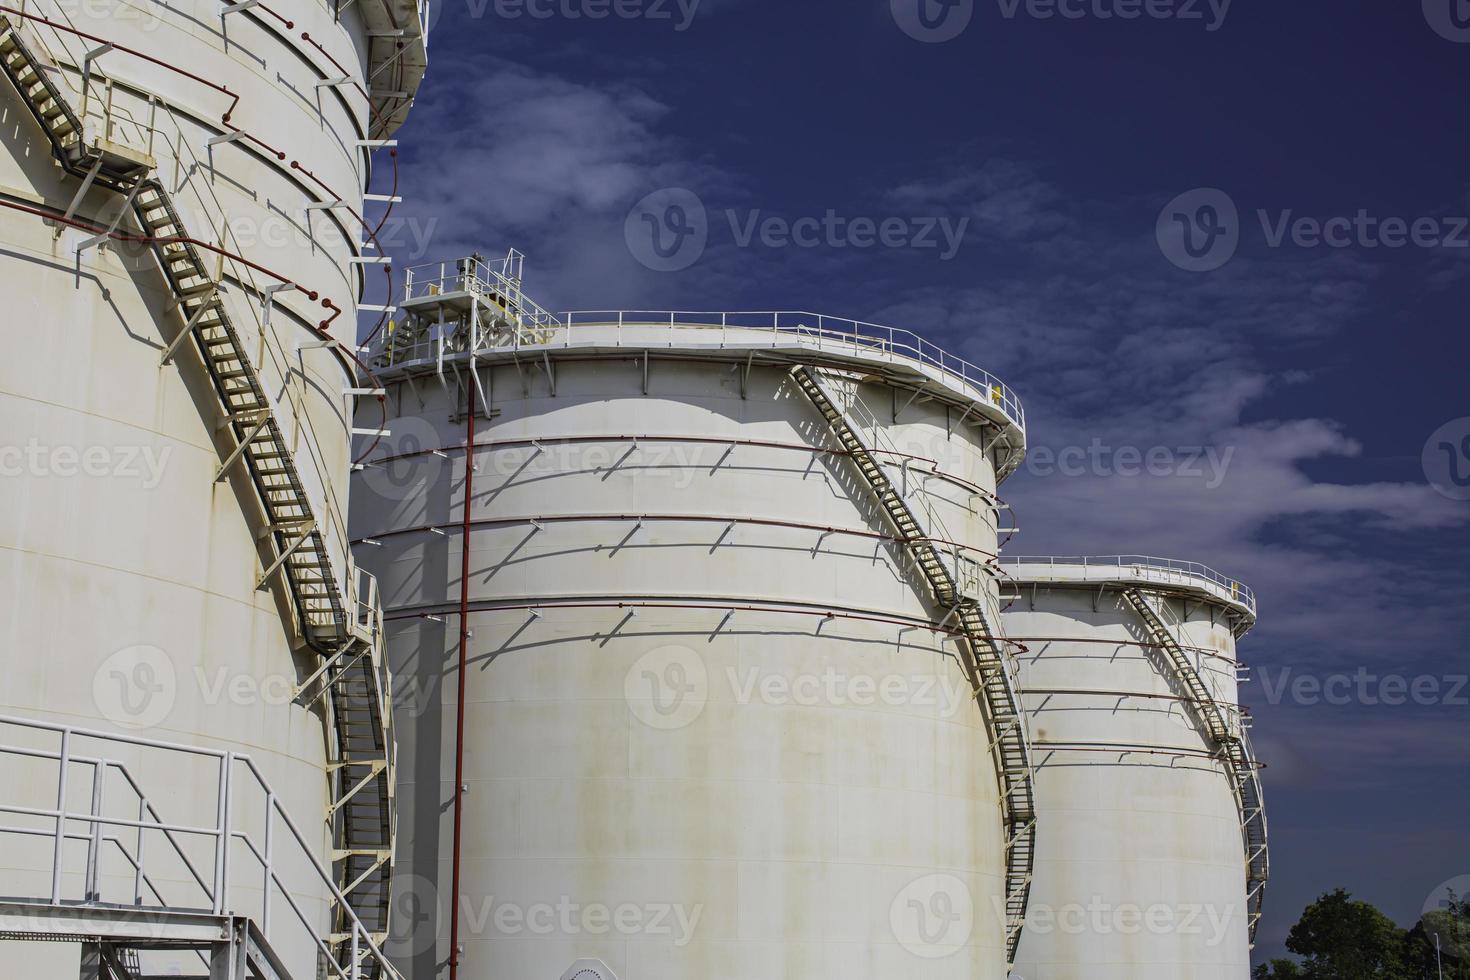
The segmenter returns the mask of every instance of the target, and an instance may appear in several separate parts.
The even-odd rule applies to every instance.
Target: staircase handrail
[[[281,877],[272,829],[279,821],[318,880],[336,898],[352,929],[354,946],[391,980],[404,980],[358,918],[272,786],[249,754],[0,714],[0,726],[60,736],[60,747],[54,752],[0,742],[0,755],[56,762],[56,808],[38,808],[0,801],[0,812],[53,821],[53,829],[0,826],[0,835],[51,836],[54,848],[49,895],[35,896],[41,904],[76,906],[92,904],[145,906],[139,896],[142,880],[147,879],[160,909],[197,912],[199,907],[166,902],[145,867],[150,855],[140,847],[130,852],[116,835],[106,835],[105,828],[114,827],[163,834],[202,890],[212,914],[244,914],[243,899],[231,897],[240,877],[232,866],[229,843],[242,841],[264,874],[261,931],[270,937],[272,885],[284,898],[334,978],[356,980],[355,972],[342,966]],[[212,824],[163,822],[160,811],[124,762],[113,758],[75,754],[73,750],[77,740],[89,740],[107,746],[126,746],[153,759],[177,760],[184,756],[214,760],[216,771],[216,821]],[[118,769],[135,793],[139,812],[153,816],[153,820],[109,816],[102,783],[94,783],[86,813],[69,806],[67,790],[71,765],[91,765],[95,774]],[[115,843],[135,870],[134,896],[127,902],[102,902],[101,844]],[[80,900],[65,897],[63,859],[66,840],[87,839],[89,846],[83,881],[90,892]],[[246,810],[238,770],[243,765],[265,806],[265,840],[235,825],[236,810]],[[196,837],[214,841],[208,884],[186,855],[179,838]],[[84,823],[89,832],[83,836],[66,830],[71,823]],[[0,780],[0,787],[19,784]],[[172,767],[161,763],[160,772]]]

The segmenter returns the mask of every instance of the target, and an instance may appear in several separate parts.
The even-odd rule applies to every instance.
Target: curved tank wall
[[[0,714],[250,754],[307,837],[316,858],[330,866],[323,720],[318,712],[293,705],[294,689],[316,665],[294,635],[292,610],[281,590],[256,591],[264,564],[246,513],[259,506],[239,471],[217,483],[216,472],[231,446],[216,424],[221,412],[198,354],[188,346],[161,368],[163,349],[184,326],[151,249],[138,242],[77,249],[121,212],[123,195],[97,186],[75,201],[81,182],[63,172],[11,79],[0,79],[0,294],[8,299],[0,333],[8,353],[0,369],[0,632],[7,653]],[[337,21],[325,0],[290,5],[290,25],[267,5],[225,16],[216,1],[72,3],[44,0],[23,5],[30,18],[13,17],[19,34],[75,109],[82,105],[82,57],[102,39],[119,45],[94,61],[86,117],[96,134],[152,157],[190,236],[237,258],[218,261],[226,304],[273,400],[339,575],[347,574],[346,505],[354,376],[349,360],[322,347],[317,326],[330,318],[331,335],[352,344],[362,271],[357,220],[371,161],[359,143],[373,135],[370,106],[351,86],[317,84],[342,74],[366,80],[373,41],[355,6]],[[89,743],[126,763],[167,821],[214,824],[216,781],[205,761]],[[48,842],[0,833],[0,873],[8,895],[45,894],[51,873]],[[5,804],[54,807],[55,764],[4,756]],[[273,940],[296,976],[317,975],[312,939],[277,896]],[[303,860],[280,868],[317,935],[329,933],[327,892]],[[75,967],[76,947],[25,947],[0,954],[45,975]],[[179,862],[154,871],[166,901],[199,906],[198,885]],[[0,743],[57,752],[55,736],[0,724]],[[133,892],[133,878],[115,854],[103,870],[102,898]],[[260,835],[264,803],[240,788],[236,826]],[[232,891],[243,912],[260,914],[259,866]],[[84,846],[67,846],[65,894],[80,898]],[[263,303],[276,272],[320,295],[287,288]],[[87,229],[45,221],[26,208],[58,214],[69,210]],[[184,849],[208,868],[209,847],[197,841]],[[69,791],[86,795],[87,779],[74,770]],[[236,868],[253,867],[237,844]],[[339,198],[349,205],[306,209]],[[137,235],[130,216],[118,227]]]
[[[1000,899],[1005,879],[996,779],[983,718],[947,634],[879,510],[812,405],[791,381],[787,356],[749,353],[738,334],[664,328],[662,344],[631,330],[581,333],[582,349],[482,353],[478,367],[490,412],[477,421],[470,515],[465,820],[461,911],[462,977],[559,976],[580,958],[599,958],[619,976],[667,980],[713,976],[1000,979],[1006,972]],[[390,948],[414,976],[442,975],[449,955],[459,590],[462,579],[467,371],[462,354],[439,378],[428,363],[387,374],[392,434],[354,485],[353,520],[360,561],[379,575],[387,611],[401,741],[399,914]],[[934,513],[957,542],[994,554],[995,438],[976,429],[959,393],[920,400],[876,380],[877,366],[849,385],[913,506]]]
[[[1140,588],[1166,604],[1179,641],[1215,698],[1234,719],[1238,713],[1236,640],[1254,621],[1254,602],[1240,585],[1194,573],[1132,566],[1125,560],[1090,560],[1087,566],[1063,560],[1006,559],[1003,568],[1014,577],[1013,601],[1002,618],[1008,637],[1027,648],[1020,654],[1020,682],[1033,740],[1038,808],[1038,859],[1027,923],[1013,973],[1028,980],[1246,980],[1250,970],[1247,902],[1240,813],[1225,766],[1212,753],[1158,646],[1151,645],[1140,616],[1122,599],[1123,588]]]

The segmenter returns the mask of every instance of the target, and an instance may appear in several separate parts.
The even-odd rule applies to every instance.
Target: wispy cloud
[[[416,109],[404,159],[405,212],[437,220],[433,259],[515,246],[530,255],[537,274],[537,291],[559,305],[612,304],[628,301],[647,278],[623,247],[622,222],[631,203],[658,186],[697,186],[710,180],[713,169],[695,162],[682,143],[659,126],[671,109],[632,83],[590,86],[489,55],[457,64],[468,84],[429,87]]]
[[[1451,614],[1458,588],[1410,543],[1470,523],[1470,506],[1443,498],[1424,482],[1389,482],[1369,477],[1362,446],[1340,422],[1324,414],[1281,415],[1282,403],[1302,404],[1292,390],[1309,379],[1319,346],[1369,313],[1377,269],[1354,254],[1243,256],[1208,276],[1186,273],[1169,266],[1152,240],[1149,201],[1106,207],[1078,202],[1016,163],[987,163],[966,174],[912,181],[894,192],[905,199],[989,214],[980,244],[1006,252],[1010,261],[1004,280],[956,289],[934,286],[912,290],[874,316],[923,331],[1005,378],[1026,400],[1033,448],[1093,454],[1073,472],[1024,470],[1002,490],[1015,503],[1023,531],[1011,547],[1018,553],[1144,553],[1209,562],[1256,585],[1263,596],[1264,629],[1246,656],[1354,664],[1386,656],[1380,625],[1409,603],[1447,610],[1418,617],[1416,656],[1439,657],[1460,632]],[[1174,465],[1156,474],[1119,470],[1118,452],[1170,451]],[[1186,473],[1184,456],[1199,449],[1213,452],[1214,473],[1207,457]],[[1416,434],[1408,433],[1402,455],[1418,456]],[[1119,234],[1123,213],[1131,216],[1133,233]]]

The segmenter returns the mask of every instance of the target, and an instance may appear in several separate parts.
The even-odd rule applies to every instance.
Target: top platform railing
[[[0,718],[0,805],[5,823],[0,823],[0,841],[50,841],[49,878],[44,895],[12,896],[55,907],[95,907],[237,915],[254,919],[265,936],[279,949],[283,938],[315,949],[317,976],[332,980],[359,980],[372,965],[386,980],[404,980],[357,916],[312,842],[322,832],[313,824],[299,826],[249,754],[10,716]],[[304,899],[317,889],[335,901],[344,914],[348,951],[343,964],[331,951],[320,915]],[[146,793],[125,758],[136,764],[139,772],[172,773],[189,783],[189,792]],[[279,898],[291,912],[289,933],[283,937],[273,912]],[[77,843],[86,849],[80,875],[75,872]],[[55,806],[37,806],[29,797],[40,792]]]
[[[509,256],[499,262],[501,269],[498,276],[490,261],[482,257],[475,256],[450,262],[429,263],[409,268],[405,274],[404,302],[442,296],[457,293],[471,293],[484,296],[495,292],[501,287],[502,279],[514,276],[513,258]]]
[[[611,346],[652,347],[710,346],[739,348],[788,346],[795,344],[821,351],[921,365],[938,373],[938,379],[964,390],[977,400],[998,408],[1009,421],[1025,432],[1025,409],[1015,392],[989,372],[905,329],[804,311],[575,311],[541,316],[531,323],[546,342],[528,343],[521,337],[486,337],[481,353],[504,350],[573,348],[607,345],[612,331]],[[384,367],[438,359],[440,338],[419,337],[402,344],[387,336],[372,352]],[[476,283],[463,270],[447,267],[439,275],[419,273],[412,278],[404,302],[445,291],[463,282],[465,290]],[[694,339],[692,330],[719,331],[718,339]]]
[[[1209,583],[1235,603],[1248,609],[1253,617],[1257,614],[1257,599],[1254,591],[1242,583],[1200,563],[1144,556],[1098,556],[1061,557],[1047,556],[1007,556],[1000,559],[1000,566],[1009,568],[1015,577],[1024,581],[1029,573],[1034,574],[1050,566],[1060,580],[1066,580],[1065,572],[1080,572],[1083,579],[1094,573],[1099,576],[1115,575],[1119,578],[1135,578],[1145,581],[1161,581],[1184,585]]]

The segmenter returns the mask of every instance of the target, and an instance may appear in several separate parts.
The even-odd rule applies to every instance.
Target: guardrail
[[[17,805],[13,794],[0,788],[0,812],[41,822],[31,826],[0,825],[0,835],[52,840],[49,891],[36,902],[56,906],[101,906],[249,916],[244,897],[233,894],[242,876],[233,863],[232,844],[241,842],[257,867],[261,931],[272,943],[275,896],[282,897],[318,954],[317,976],[324,965],[327,977],[356,980],[361,964],[374,963],[392,980],[404,980],[374,942],[257,766],[249,755],[0,715],[0,730],[8,728],[60,738],[56,750],[19,745],[0,737],[0,757],[54,764],[54,808]],[[203,760],[214,772],[215,819],[208,823],[169,823],[124,762],[105,754],[125,745],[147,767],[182,772],[185,759]],[[279,868],[299,864],[304,857],[308,881],[319,882],[346,913],[352,952],[348,967],[338,963],[322,933],[331,927],[314,922],[290,889],[303,884],[284,882]],[[67,842],[87,844],[81,896],[66,893]],[[116,849],[131,874],[111,878],[131,878],[126,894],[110,894],[103,870],[104,854]],[[236,823],[252,795],[261,823],[260,839]],[[73,807],[70,795],[79,768],[90,772],[85,809]],[[184,881],[191,894],[165,898],[160,880],[167,873]],[[286,862],[276,847],[281,828],[298,849]],[[212,852],[209,862],[197,864],[189,855],[201,839]],[[26,780],[0,779],[0,786],[37,788],[33,771]],[[125,808],[115,805],[117,788],[128,794]],[[114,771],[122,777],[122,786],[107,776]],[[160,838],[165,846],[161,861],[156,841]],[[78,750],[90,746],[92,755]]]
[[[1048,556],[1006,556],[999,559],[1002,567],[1009,565],[1018,568],[1033,568],[1041,566],[1123,571],[1132,569],[1136,575],[1143,573],[1157,573],[1163,576],[1165,581],[1176,581],[1184,584],[1190,581],[1203,581],[1217,586],[1230,596],[1232,600],[1248,608],[1254,616],[1257,611],[1257,600],[1254,591],[1242,583],[1200,563],[1144,556],[1086,556],[1070,557]]]
[[[104,48],[89,54],[76,43],[76,36],[49,24],[27,20],[24,26],[27,41],[35,46],[57,82],[70,93],[84,120],[108,139],[119,137],[138,152],[165,152],[174,172],[169,184],[176,203],[196,209],[218,241],[236,256],[245,254],[223,204],[205,175],[214,173],[214,165],[195,152],[172,111],[157,112],[161,104],[153,94],[147,97],[148,122],[141,121],[124,105],[114,103],[114,81],[95,64],[106,53]],[[324,461],[331,458],[296,385],[285,385],[284,393],[302,443],[295,458],[308,460],[322,488],[321,532],[331,547],[331,564],[344,563],[339,585],[350,593],[358,584],[353,571],[346,517],[330,488],[338,477]],[[256,335],[256,367],[263,370],[268,365],[283,378],[292,378],[301,354],[295,347],[288,351],[271,320],[270,310],[280,299],[229,304],[232,311],[246,310]],[[239,292],[261,299],[272,296],[250,265],[223,254],[219,256],[222,283],[231,278],[242,287]],[[53,2],[55,22],[74,32],[78,28],[64,4]],[[101,98],[88,94],[100,85],[104,89]],[[30,1],[30,6],[38,11],[41,5]]]
[[[575,311],[546,316],[528,324],[548,333],[546,343],[527,344],[517,337],[485,338],[493,344],[484,350],[552,349],[594,345],[611,328],[614,345],[659,346],[674,348],[691,343],[690,331],[701,329],[720,332],[718,344],[744,348],[759,344],[777,347],[795,340],[809,343],[819,350],[919,363],[937,370],[941,379],[971,392],[976,399],[997,406],[1016,427],[1025,430],[1025,411],[1019,396],[994,375],[907,330],[841,317],[798,311],[721,312],[715,311]],[[395,343],[391,335],[382,339],[372,353],[386,366],[436,359],[443,340],[439,338],[417,337],[405,343]],[[454,282],[460,271],[445,269],[445,282]],[[422,287],[434,277],[420,277],[416,281]]]

